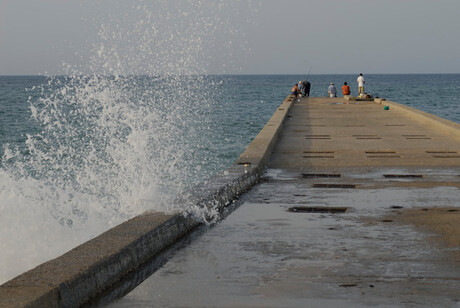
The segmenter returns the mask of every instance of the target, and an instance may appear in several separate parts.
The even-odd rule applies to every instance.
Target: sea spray
[[[214,43],[239,31],[231,23],[231,14],[236,7],[223,1],[157,1],[153,4],[141,1],[129,2],[114,1],[108,17],[99,28],[98,40],[94,42],[88,68],[66,64],[67,75],[49,77],[47,83],[30,90],[34,93],[29,99],[31,116],[37,123],[38,131],[28,132],[24,146],[5,146],[0,173],[0,217],[2,244],[0,281],[4,281],[21,272],[62,253],[82,242],[127,219],[150,209],[169,212],[182,210],[173,201],[179,193],[187,190],[217,171],[207,167],[214,159],[208,135],[214,133],[210,118],[213,108],[213,96],[218,95],[221,83],[203,75],[215,60],[213,52],[220,51],[220,61],[225,60],[228,44]]]

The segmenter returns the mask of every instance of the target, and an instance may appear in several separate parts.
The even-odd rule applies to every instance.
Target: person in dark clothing
[[[304,96],[309,96],[310,94],[310,89],[311,85],[310,82],[306,81],[301,82],[303,83],[302,94]]]

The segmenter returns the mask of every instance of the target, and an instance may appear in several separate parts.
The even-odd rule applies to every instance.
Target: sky
[[[125,48],[134,43],[122,35],[132,36],[132,32],[122,30],[146,17],[133,8],[139,4],[151,6],[157,31],[171,31],[177,34],[177,22],[193,23],[196,16],[203,27],[196,36],[205,35],[194,42],[204,40],[199,53],[206,54],[203,61],[207,73],[218,74],[303,74],[311,70],[311,74],[354,74],[360,72],[368,74],[405,73],[460,73],[460,19],[457,15],[460,10],[460,1],[456,0],[283,0],[227,0],[218,8],[212,0],[174,0],[166,6],[157,4],[165,0],[126,0],[122,1],[108,0],[91,1],[79,0],[0,0],[0,75],[63,74],[67,65],[78,66],[85,73],[97,70],[89,64],[101,39],[99,34],[102,25],[113,27],[112,33],[118,32],[116,22],[123,10],[122,24],[116,44],[105,41],[113,48]],[[144,62],[169,49],[176,61],[184,61],[184,52],[180,53],[173,49],[184,49],[184,43],[172,41],[157,42],[165,37],[150,33],[156,37],[141,44],[144,51],[147,45],[151,44],[149,57],[142,58]],[[143,66],[137,61],[138,68],[132,64],[129,71],[142,73]],[[204,25],[216,19],[211,36]],[[186,12],[191,6],[194,11],[202,8],[190,17]],[[193,61],[189,54],[186,61]],[[176,11],[182,11],[183,15],[177,15]]]

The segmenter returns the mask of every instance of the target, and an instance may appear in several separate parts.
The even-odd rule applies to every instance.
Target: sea
[[[311,96],[326,96],[329,83],[334,82],[339,89],[345,80],[351,87],[353,96],[357,94],[356,74],[346,75],[156,75],[94,75],[37,76],[0,76],[0,283],[61,254],[81,243],[134,216],[150,210],[168,212],[186,210],[178,206],[175,199],[211,177],[231,166],[266,123],[290,91],[293,85],[301,80],[308,80],[311,84]],[[367,93],[425,111],[460,124],[460,74],[364,74]]]

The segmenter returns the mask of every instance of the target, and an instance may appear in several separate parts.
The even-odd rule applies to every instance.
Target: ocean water
[[[0,283],[61,254],[70,249],[133,216],[148,210],[174,211],[181,210],[174,201],[177,197],[218,170],[222,170],[250,137],[248,132],[239,137],[214,124],[221,121],[231,103],[219,104],[220,92],[227,80],[218,76],[205,76],[209,66],[232,70],[232,54],[235,49],[244,48],[245,36],[241,29],[251,22],[254,1],[180,1],[176,0],[136,1],[112,0],[109,7],[92,1],[82,4],[99,13],[82,17],[93,34],[73,52],[84,64],[62,63],[63,76],[46,77],[36,76],[0,77],[0,244]],[[253,120],[249,112],[243,119],[247,128]]]
[[[230,166],[262,128],[282,101],[288,95],[293,84],[308,77],[312,85],[311,96],[325,96],[330,81],[340,85],[346,80],[351,86],[353,95],[357,92],[356,75],[262,75],[124,76],[0,76],[0,141],[2,156],[0,171],[0,281],[5,281],[20,273],[62,253],[127,219],[148,210],[170,211],[183,210],[174,205],[174,198]],[[460,124],[460,75],[366,75],[366,92],[423,110]]]

